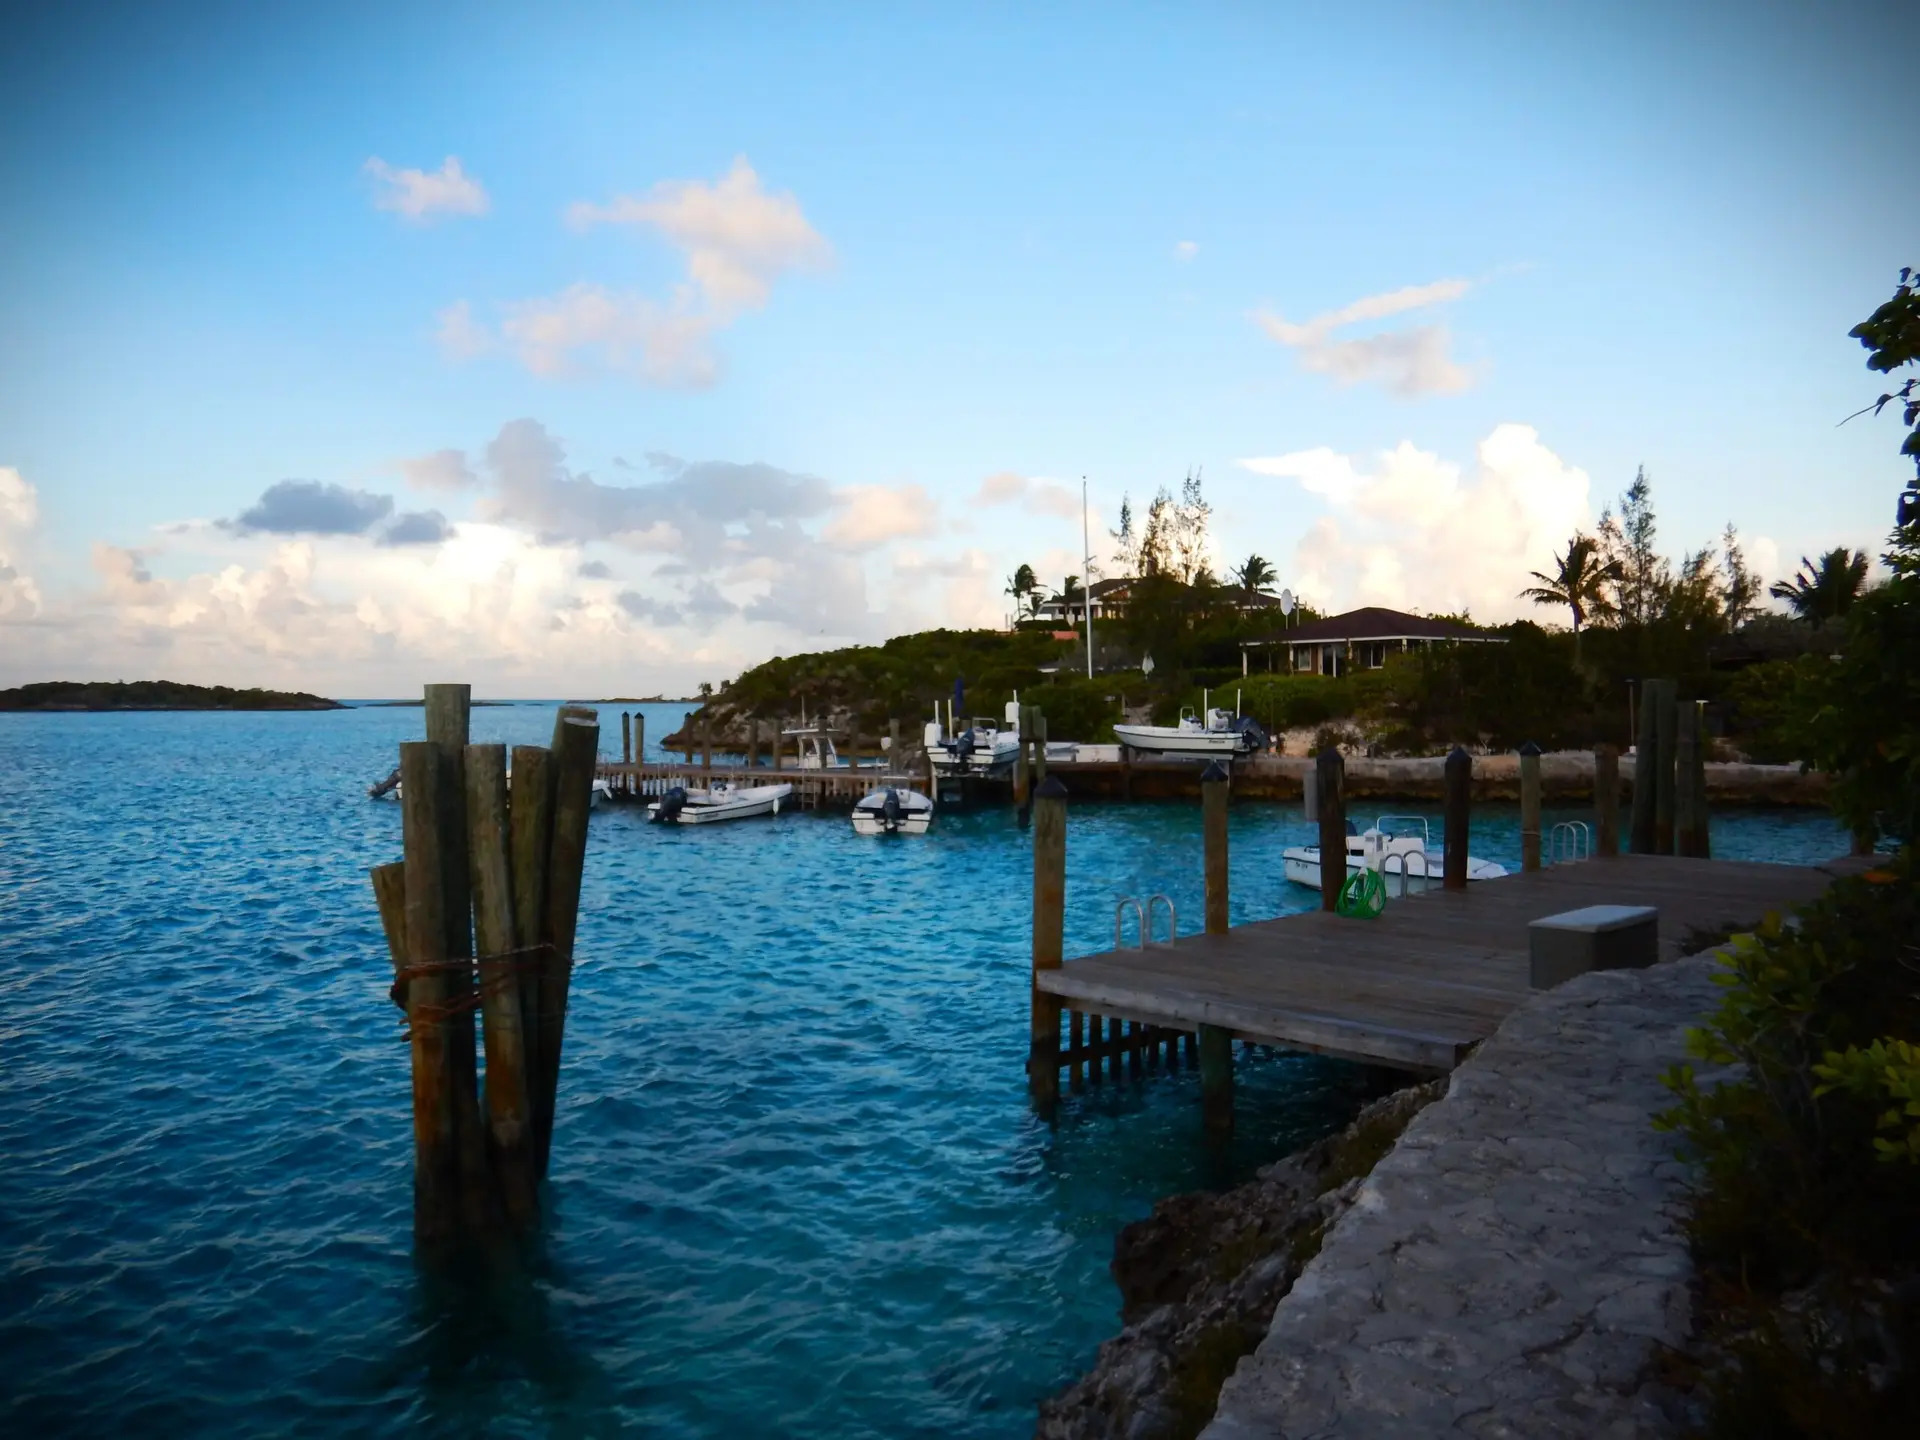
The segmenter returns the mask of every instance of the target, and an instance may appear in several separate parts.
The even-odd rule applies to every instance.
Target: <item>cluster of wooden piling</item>
[[[426,740],[399,746],[404,860],[372,868],[372,883],[396,975],[393,998],[406,1009],[412,1068],[416,1242],[429,1251],[531,1227],[538,1219],[538,1186],[548,1170],[598,740],[595,711],[564,706],[556,718],[552,747],[515,746],[509,775],[506,746],[469,744],[470,686],[426,686]],[[485,1057],[484,1088],[475,1062],[475,1010]]]
[[[1032,806],[1034,862],[1029,1088],[1037,1110],[1050,1120],[1057,1111],[1062,1068],[1076,1091],[1103,1078],[1118,1079],[1123,1061],[1130,1077],[1165,1066],[1199,1063],[1206,1128],[1218,1136],[1232,1128],[1232,1030],[1203,1023],[1190,1030],[1071,1010],[1039,983],[1039,976],[1063,965],[1067,792],[1057,776],[1036,786]],[[1322,909],[1334,912],[1347,879],[1345,761],[1337,748],[1327,747],[1317,757],[1306,787],[1308,815],[1319,828]],[[1201,776],[1205,879],[1205,932],[1224,935],[1230,927],[1228,844],[1229,768],[1215,762]],[[1461,892],[1467,888],[1474,758],[1457,745],[1445,760],[1442,889]],[[1620,766],[1616,747],[1596,746],[1593,840],[1588,855],[1619,856]],[[1522,870],[1535,873],[1548,861],[1542,842],[1540,747],[1529,743],[1520,750]]]
[[[1711,853],[1705,774],[1710,745],[1704,725],[1703,702],[1678,700],[1675,680],[1650,678],[1641,684],[1634,777],[1631,840],[1634,853],[1709,858]]]
[[[1128,1077],[1199,1064],[1207,1129],[1227,1133],[1232,1127],[1232,1065],[1230,1032],[1204,1023],[1189,1031],[1087,1012],[1064,1011],[1058,1000],[1034,986],[1032,990],[1028,1084],[1037,1110],[1050,1121],[1055,1115],[1060,1093],[1060,1072],[1065,1067],[1073,1092],[1101,1082],[1104,1063],[1107,1079],[1119,1080],[1123,1063]],[[1057,777],[1039,782],[1033,793],[1033,970],[1056,969],[1063,963],[1067,793]],[[1215,762],[1208,767],[1202,783],[1205,881],[1204,924],[1208,933],[1223,933],[1229,928],[1228,859],[1228,768]]]

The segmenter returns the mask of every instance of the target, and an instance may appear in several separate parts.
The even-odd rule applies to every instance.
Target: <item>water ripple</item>
[[[1029,1115],[1023,1092],[1027,850],[1005,814],[947,818],[922,842],[856,840],[842,819],[801,815],[701,832],[650,829],[629,812],[594,817],[543,1257],[522,1277],[423,1278],[411,1262],[408,1073],[365,867],[399,855],[398,809],[361,798],[419,726],[418,711],[364,710],[316,715],[0,716],[0,1068],[11,1100],[0,1121],[0,1414],[9,1433],[988,1436],[1028,1434],[1036,1398],[1081,1370],[1118,1319],[1106,1268],[1115,1229],[1169,1191],[1228,1181],[1348,1115],[1370,1083],[1355,1067],[1284,1054],[1242,1060],[1235,1147],[1215,1155],[1201,1142],[1196,1079],[1184,1073],[1088,1092],[1053,1134]],[[1069,951],[1103,947],[1116,894],[1168,891],[1190,930],[1200,919],[1200,838],[1191,806],[1077,809],[1070,823]],[[1236,921],[1298,903],[1274,879],[1278,846],[1303,831],[1293,811],[1247,806],[1232,817]],[[1751,814],[1720,827],[1718,853],[1809,860],[1841,850],[1845,837],[1821,817]],[[550,708],[476,711],[476,739],[544,742]],[[1512,859],[1512,813],[1486,814],[1475,849]],[[679,712],[656,708],[648,732],[666,733]]]

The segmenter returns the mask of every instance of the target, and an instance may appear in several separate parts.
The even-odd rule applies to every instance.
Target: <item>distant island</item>
[[[358,708],[424,708],[424,699],[394,699],[390,700],[375,700],[360,702]],[[538,703],[507,700],[495,700],[476,699],[468,701],[470,708],[489,707],[507,707],[525,703]]]
[[[141,681],[133,682],[43,682],[0,691],[0,711],[94,712],[99,711],[302,711],[345,709],[338,701],[303,692],[285,692],[253,688],[208,687],[168,681]]]

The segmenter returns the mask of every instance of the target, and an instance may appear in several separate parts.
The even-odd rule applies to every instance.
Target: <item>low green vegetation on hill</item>
[[[268,711],[345,709],[334,700],[303,692],[284,692],[252,688],[207,687],[167,681],[141,681],[133,682],[41,682],[0,692],[0,711],[152,711],[175,710]]]

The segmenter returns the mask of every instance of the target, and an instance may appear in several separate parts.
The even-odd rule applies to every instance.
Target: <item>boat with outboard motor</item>
[[[1019,703],[1017,693],[1005,710],[1007,728],[1003,729],[992,718],[976,717],[963,728],[956,727],[954,735],[948,736],[937,718],[926,725],[923,740],[930,764],[937,779],[1001,776],[1014,765],[1019,749]]]
[[[1182,709],[1178,724],[1171,726],[1116,724],[1112,729],[1123,746],[1141,752],[1179,759],[1231,759],[1258,754],[1267,749],[1267,732],[1251,717],[1207,706],[1204,691],[1202,717],[1197,717],[1190,706]]]
[[[654,823],[698,824],[778,814],[782,803],[791,795],[793,787],[787,783],[741,787],[724,780],[716,780],[704,789],[691,789],[675,786],[647,807],[650,821]]]
[[[1443,856],[1432,850],[1426,818],[1415,815],[1382,815],[1364,832],[1348,821],[1345,849],[1348,875],[1370,869],[1379,871],[1391,894],[1400,893],[1394,882],[1404,877],[1405,893],[1415,894],[1442,883]],[[1321,849],[1320,845],[1286,847],[1282,852],[1285,877],[1290,882],[1315,889],[1321,886]],[[1509,872],[1500,864],[1468,855],[1467,878],[1471,883],[1505,876]]]
[[[857,835],[924,834],[930,826],[934,811],[933,800],[913,790],[890,786],[870,793],[855,804],[852,814],[852,826]]]

